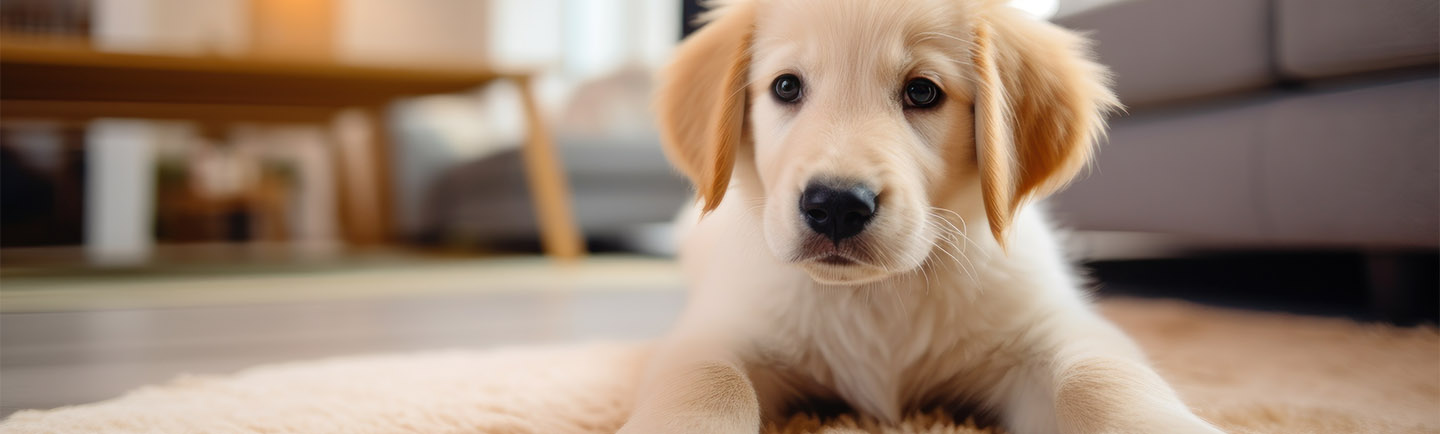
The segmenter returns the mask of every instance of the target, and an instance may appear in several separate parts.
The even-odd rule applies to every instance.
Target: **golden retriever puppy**
[[[680,255],[692,296],[677,326],[658,347],[625,433],[756,433],[762,424],[817,402],[839,402],[861,415],[895,423],[907,412],[933,408],[980,411],[1017,433],[1215,433],[1219,431],[1191,413],[1124,334],[1093,311],[1039,209],[1027,205],[1062,187],[1086,166],[1103,131],[1105,114],[1117,106],[1104,68],[1091,61],[1082,37],[1014,10],[997,0],[754,0],[729,3],[711,12],[708,25],[682,43],[662,79],[656,108],[668,157],[697,187],[702,206],[690,216]]]

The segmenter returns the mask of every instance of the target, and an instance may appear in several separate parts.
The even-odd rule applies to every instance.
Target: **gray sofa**
[[[636,231],[647,224],[669,223],[691,196],[689,183],[671,167],[662,154],[658,137],[633,138],[628,142],[606,141],[574,137],[561,137],[557,143],[572,193],[572,206],[582,230],[595,248],[629,248]],[[427,243],[462,242],[474,241],[505,244],[535,239],[538,232],[519,150],[509,150],[451,168],[441,175],[426,189],[418,232],[408,234],[413,238]]]
[[[1440,86],[1437,82],[1437,0],[1133,0],[1106,3],[1056,18],[1058,24],[1090,33],[1100,60],[1114,69],[1116,90],[1129,111],[1112,119],[1109,138],[1092,173],[1051,201],[1061,222],[1079,229],[1161,233],[1265,245],[1330,245],[1354,247],[1440,247]]]

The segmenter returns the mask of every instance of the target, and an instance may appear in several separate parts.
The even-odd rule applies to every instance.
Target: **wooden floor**
[[[684,302],[677,271],[667,261],[600,257],[572,266],[560,266],[538,259],[507,259],[329,269],[315,272],[207,273],[199,275],[51,276],[5,277],[0,288],[0,406],[5,416],[19,409],[72,405],[110,398],[142,385],[163,381],[184,373],[227,373],[258,364],[355,354],[465,347],[485,347],[551,342],[649,338],[665,332]]]

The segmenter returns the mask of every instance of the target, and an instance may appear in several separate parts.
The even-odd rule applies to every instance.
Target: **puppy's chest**
[[[751,375],[767,413],[793,410],[795,404],[815,400],[840,400],[855,410],[885,420],[896,420],[906,412],[925,406],[952,404],[983,392],[992,374],[985,357],[996,352],[996,336],[970,333],[967,327],[950,319],[955,312],[909,300],[876,298],[863,305],[790,316],[768,338],[757,341],[755,362],[751,366]]]

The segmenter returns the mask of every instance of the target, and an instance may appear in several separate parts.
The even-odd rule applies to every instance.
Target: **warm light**
[[[1010,4],[1014,7],[1030,14],[1040,19],[1047,19],[1055,15],[1058,9],[1059,4],[1059,0],[1011,0]]]

